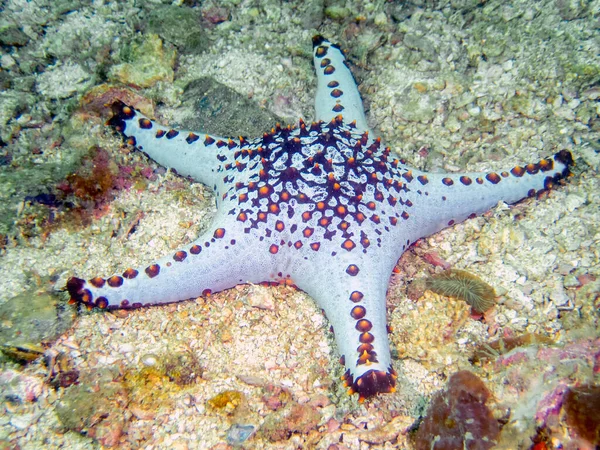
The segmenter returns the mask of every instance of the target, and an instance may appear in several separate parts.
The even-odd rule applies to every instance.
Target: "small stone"
[[[558,117],[564,118],[565,119],[571,121],[575,119],[575,112],[566,105],[562,106],[562,107],[555,109],[554,114]]]
[[[523,332],[526,330],[528,323],[528,319],[525,317],[517,317],[511,320],[511,324],[512,328],[516,331]]]
[[[557,272],[562,275],[567,275],[574,269],[573,265],[565,263],[560,263],[557,269]]]
[[[587,273],[585,274],[584,274],[577,276],[577,280],[584,286],[595,281],[596,279],[596,277],[592,274]]]
[[[36,415],[32,413],[30,414],[26,414],[16,415],[10,418],[10,424],[16,428],[20,430],[24,430],[30,427]]]
[[[522,16],[524,20],[529,21],[531,21],[536,15],[536,11],[530,8],[529,8],[527,9],[526,9]]]
[[[130,353],[135,351],[135,347],[130,343],[124,343],[126,344],[123,344],[119,347],[119,351],[122,353]]]
[[[156,366],[158,364],[158,360],[156,356],[156,355],[151,354],[147,354],[147,355],[142,356],[141,361],[145,366],[150,367]]]
[[[581,206],[586,202],[586,199],[582,196],[581,196],[574,194],[570,194],[564,199],[564,203],[566,207],[569,212],[573,212],[574,211]]]
[[[248,302],[251,306],[256,308],[261,309],[272,311],[275,309],[275,301],[271,292],[271,290],[259,285],[255,285],[251,287],[248,297]]]
[[[173,5],[168,5],[156,8],[152,8],[147,23],[148,31],[159,35],[167,41],[178,47],[182,52],[194,54],[200,54],[205,52],[211,47],[211,42],[208,38],[207,33],[203,28],[198,25],[201,20],[201,14],[193,8],[184,8]]]
[[[563,282],[563,286],[566,288],[573,288],[581,286],[581,284],[575,275],[571,274],[567,274],[569,275],[566,275]]]
[[[45,292],[28,291],[17,296],[0,305],[0,316],[4,322],[0,329],[0,340],[4,345],[25,350],[30,349],[33,353],[41,342],[52,342],[72,325],[75,317],[75,310],[69,307],[65,307],[56,296]]]
[[[254,425],[249,425],[233,424],[227,432],[227,436],[226,438],[228,443],[235,446],[241,445],[244,442],[254,433],[255,429]]]
[[[592,100],[597,100],[600,96],[600,87],[593,87],[588,89],[582,93],[582,98],[586,98]]]
[[[252,136],[272,127],[274,123],[282,123],[283,119],[268,111],[234,90],[209,77],[201,77],[192,81],[185,86],[183,96],[181,100],[183,113],[181,120],[181,126],[186,129],[202,129],[207,132],[222,135],[228,135],[233,128],[242,135]]]
[[[458,112],[457,115],[458,120],[462,121],[466,121],[467,120],[471,117],[467,110],[462,110]]]
[[[550,292],[549,297],[555,305],[555,306],[559,307],[567,305],[570,301],[570,299],[566,293],[562,285],[557,285],[554,290]]]
[[[135,405],[133,405],[128,407],[128,409],[137,419],[142,420],[151,420],[155,418],[156,416],[156,412],[152,410],[143,409]]]
[[[388,24],[387,15],[383,12],[381,12],[375,16],[374,21],[375,25],[379,26],[377,27],[382,27]]]
[[[16,62],[12,56],[7,54],[4,54],[0,59],[0,66],[5,69],[9,69],[15,66]]]
[[[424,36],[420,36],[416,34],[411,33],[407,33],[404,38],[403,42],[409,49],[419,50],[429,57],[433,57],[437,54],[435,48],[430,41],[425,38]]]
[[[329,418],[326,424],[327,430],[330,434],[331,433],[338,430],[340,428],[340,424],[337,420],[332,417],[330,418]]]
[[[480,107],[476,105],[473,105],[468,107],[467,111],[470,115],[474,117],[478,116],[481,112],[481,108]]]

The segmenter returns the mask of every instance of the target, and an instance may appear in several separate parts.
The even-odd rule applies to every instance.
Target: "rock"
[[[266,417],[260,432],[268,439],[274,442],[287,439],[293,433],[307,433],[317,427],[321,417],[318,411],[312,406],[296,404],[280,412],[274,413]]]
[[[21,47],[26,45],[29,41],[29,37],[19,28],[15,25],[11,24],[5,28],[0,31],[0,45],[5,46],[10,46]]]
[[[417,450],[451,450],[461,448],[467,448],[471,450],[485,450],[493,448],[500,433],[499,425],[486,404],[491,394],[481,380],[475,375],[468,371],[460,371],[451,376],[445,390],[435,395],[430,405],[426,416],[418,430],[415,443]]]
[[[174,66],[176,58],[176,51],[171,47],[163,45],[163,42],[159,36],[155,34],[149,34],[142,37],[141,40],[135,40],[121,52],[121,57],[125,62],[112,67],[109,73],[109,78],[120,82],[124,84],[129,84],[144,88],[145,87],[150,87],[161,81],[173,82],[174,74]]]
[[[600,386],[588,385],[577,387],[570,387],[567,391],[564,398],[563,409],[565,412],[567,425],[573,429],[580,438],[586,441],[591,446],[596,446],[600,445]]]
[[[254,433],[255,429],[254,425],[249,425],[233,424],[227,432],[227,436],[226,438],[228,443],[235,446],[239,446],[244,442]]]
[[[259,107],[252,101],[224,85],[211,78],[203,77],[189,83],[185,88],[183,96],[182,107],[186,109],[181,125],[184,129],[201,130],[208,133],[226,137],[242,135],[252,137],[261,136],[265,129],[269,129],[282,120],[266,110]]]
[[[156,33],[164,39],[177,47],[182,53],[199,54],[206,52],[210,48],[211,43],[205,31],[200,25],[202,18],[199,12],[195,9],[171,5],[152,9],[147,24],[147,30],[152,33]]]
[[[51,343],[72,326],[75,315],[75,310],[59,300],[56,296],[45,292],[28,291],[12,298],[0,306],[0,315],[3,319],[0,325],[0,342],[4,343],[5,349],[9,348],[29,349],[44,343]],[[37,352],[40,357],[43,352]]]

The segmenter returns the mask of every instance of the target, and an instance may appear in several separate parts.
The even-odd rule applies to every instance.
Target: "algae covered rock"
[[[50,343],[72,326],[75,315],[75,310],[64,303],[58,297],[46,292],[29,291],[12,298],[0,306],[0,342],[2,346],[2,352],[13,359],[24,362],[34,359],[42,354],[44,349],[37,351],[42,343],[46,344]]]
[[[188,83],[185,88],[182,103],[183,116],[180,121],[183,128],[200,130],[227,137],[232,135],[233,129],[237,133],[233,136],[260,136],[265,129],[269,129],[282,120],[246,97],[209,77],[202,77]]]
[[[152,33],[156,33],[165,40],[176,46],[182,52],[196,54],[204,53],[209,48],[211,43],[201,23],[202,19],[201,14],[195,9],[170,5],[157,8],[152,10],[148,19],[147,29]]]
[[[456,449],[485,450],[493,448],[500,434],[499,424],[486,404],[490,396],[490,392],[479,378],[469,371],[459,371],[451,376],[444,391],[436,394],[433,398],[426,415],[416,435],[416,450],[452,450]]]
[[[155,34],[149,34],[144,36],[139,40],[135,40],[121,52],[121,57],[124,62],[115,66],[110,70],[109,77],[112,80],[118,81],[124,84],[134,85],[143,88],[150,87],[160,81],[173,82],[174,74],[174,66],[176,58],[176,52],[172,47],[164,45],[160,37]]]

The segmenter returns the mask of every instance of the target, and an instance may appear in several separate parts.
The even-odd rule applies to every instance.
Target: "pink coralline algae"
[[[525,448],[533,442],[533,449],[556,448],[567,450],[599,448],[600,430],[600,399],[600,387],[597,386],[596,363],[600,355],[600,339],[596,338],[579,339],[571,341],[567,338],[567,345],[554,344],[551,348],[544,340],[534,335],[520,339],[525,346],[512,349],[508,353],[498,356],[493,365],[495,374],[491,377],[503,382],[501,398],[503,403],[511,405],[510,421],[503,427],[504,445],[512,444],[517,448]],[[529,439],[516,438],[531,432]],[[510,436],[514,436],[517,441],[509,442]],[[509,341],[508,348],[514,343]]]
[[[550,415],[555,415],[559,413],[564,400],[564,396],[568,390],[567,386],[563,384],[559,384],[556,388],[542,398],[538,404],[535,418],[538,423],[544,423]]]
[[[486,450],[494,447],[500,434],[499,424],[486,404],[491,394],[479,377],[468,371],[459,371],[450,377],[446,390],[436,394],[433,398],[427,413],[416,435],[416,450],[451,450],[455,449]]]

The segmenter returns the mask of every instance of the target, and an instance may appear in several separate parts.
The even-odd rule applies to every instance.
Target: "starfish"
[[[108,122],[132,144],[160,164],[214,188],[218,209],[209,230],[195,241],[147,266],[128,269],[107,278],[69,279],[67,285],[71,300],[102,309],[131,308],[181,301],[227,289],[242,283],[291,282],[314,298],[331,322],[341,356],[340,361],[345,366],[344,385],[361,400],[379,393],[395,392],[397,374],[392,366],[386,323],[386,288],[393,269],[402,253],[418,239],[493,208],[500,200],[511,204],[549,189],[568,175],[574,159],[566,149],[547,159],[499,172],[477,173],[425,173],[407,166],[369,130],[359,92],[340,48],[319,35],[313,38],[313,55],[318,84],[315,103],[316,122],[275,128],[255,139],[228,139],[197,132],[178,131],[158,124],[120,101],[113,105],[114,114]]]

